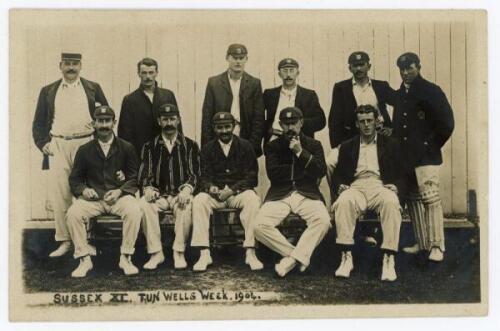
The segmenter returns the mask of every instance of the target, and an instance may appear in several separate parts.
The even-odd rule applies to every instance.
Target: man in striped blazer
[[[139,172],[139,183],[143,193],[140,203],[144,214],[142,224],[147,242],[147,250],[151,257],[149,261],[144,265],[144,269],[153,270],[164,261],[164,255],[162,249],[161,236],[158,213],[161,210],[173,210],[175,221],[175,237],[173,245],[174,269],[183,269],[187,267],[184,255],[185,245],[188,238],[192,222],[191,213],[191,202],[200,174],[200,158],[198,145],[178,131],[181,120],[177,106],[170,104],[163,104],[159,110],[158,122],[162,130],[154,139],[144,144],[141,155],[142,162]]]

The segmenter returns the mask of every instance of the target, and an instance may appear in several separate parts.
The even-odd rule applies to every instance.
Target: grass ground
[[[239,246],[213,250],[214,263],[205,273],[194,273],[190,270],[174,271],[171,258],[171,251],[166,248],[167,262],[161,265],[158,270],[149,272],[141,271],[137,276],[127,277],[118,269],[119,243],[100,243],[101,254],[94,259],[94,269],[85,279],[72,279],[69,275],[78,263],[69,256],[49,260],[46,255],[56,246],[52,239],[54,230],[26,230],[24,238],[24,271],[25,291],[30,293],[45,292],[59,292],[171,290],[186,290],[209,289],[268,291],[280,293],[284,299],[273,304],[330,304],[401,303],[471,303],[480,301],[479,243],[469,243],[476,230],[470,228],[446,229],[447,252],[443,264],[430,263],[420,257],[399,252],[396,261],[398,280],[392,284],[379,281],[381,266],[381,254],[379,249],[358,244],[353,252],[355,267],[350,279],[337,279],[333,275],[341,257],[334,244],[334,231],[331,231],[315,252],[310,268],[304,273],[293,271],[283,279],[276,277],[273,268],[279,257],[264,248],[257,252],[265,264],[265,270],[251,273],[243,261],[244,251]],[[401,248],[413,242],[411,224],[404,223],[401,232]],[[138,245],[133,262],[140,267],[148,259],[142,239]],[[197,258],[197,251],[187,253],[188,264],[192,265]]]

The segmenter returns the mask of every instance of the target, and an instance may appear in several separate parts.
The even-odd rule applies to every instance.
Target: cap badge
[[[400,57],[401,62],[402,61],[406,61],[406,55],[405,57],[404,55]]]
[[[292,112],[287,112],[286,114],[286,118],[291,118],[292,116]]]
[[[221,114],[220,117],[222,119],[226,118],[225,117],[225,114]]]
[[[166,112],[170,112],[171,110],[170,106],[167,106],[165,109]]]
[[[101,113],[104,114],[106,113],[106,109],[105,108],[101,108]]]
[[[240,48],[236,48],[235,52],[238,54],[241,54],[242,53],[242,49]]]
[[[361,60],[361,55],[359,54],[357,54],[356,57],[357,60]]]
[[[291,59],[288,59],[287,58],[286,63],[290,64],[291,63]]]

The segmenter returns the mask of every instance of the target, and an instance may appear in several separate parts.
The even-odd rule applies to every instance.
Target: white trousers
[[[192,211],[193,221],[193,231],[191,245],[197,247],[209,247],[209,235],[210,217],[214,209],[223,208],[234,208],[241,209],[239,217],[245,232],[245,239],[242,247],[248,248],[255,247],[254,226],[254,222],[261,203],[260,199],[253,190],[247,190],[239,194],[229,197],[226,201],[221,202],[213,198],[208,194],[203,192],[196,195],[193,201]]]
[[[257,240],[284,257],[290,256],[305,266],[309,266],[311,256],[314,251],[331,227],[330,216],[324,204],[321,200],[314,200],[307,198],[296,192],[281,200],[264,202],[258,214],[255,229],[255,235]],[[296,246],[292,245],[280,232],[276,227],[292,212],[296,214],[306,222],[307,228],[301,236]]]
[[[429,250],[434,247],[438,247],[445,252],[444,220],[442,206],[439,194],[439,166],[435,165],[427,165],[414,168],[418,187],[417,192],[410,192],[410,196],[408,200],[408,208],[411,219],[413,223],[416,240],[420,247],[425,250]]]
[[[170,196],[166,197],[162,197],[154,202],[147,202],[144,196],[140,201],[141,208],[143,212],[142,226],[147,242],[147,250],[149,254],[151,254],[162,251],[161,237],[160,222],[158,214],[161,211],[172,210],[174,215],[175,223],[174,229],[175,237],[172,249],[178,252],[184,252],[190,231],[192,222],[192,196],[191,199],[191,203],[187,204],[184,209],[179,209],[177,201],[177,196]]]
[[[67,225],[65,221],[65,217],[68,209],[72,203],[73,196],[70,190],[68,179],[71,171],[76,153],[79,147],[89,141],[92,138],[90,137],[80,139],[66,140],[59,138],[53,138],[50,145],[50,150],[54,155],[50,157],[49,172],[49,197],[52,203],[55,225],[55,241],[65,241],[70,240],[70,236]]]
[[[401,221],[402,221],[399,200],[396,193],[384,187],[381,180],[374,178],[364,178],[355,180],[351,185],[350,188],[342,192],[339,197],[333,205],[335,216],[335,221],[337,233],[336,243],[346,245],[353,245],[354,241],[353,237],[357,219],[366,209],[375,210],[380,215],[380,219],[383,236],[383,240],[381,248],[394,251],[398,251]]]
[[[136,198],[130,195],[126,195],[119,198],[116,203],[110,206],[102,200],[96,201],[88,201],[80,198],[75,201],[68,210],[66,217],[70,235],[75,247],[74,256],[76,258],[82,257],[88,255],[95,255],[95,248],[88,244],[87,235],[87,225],[90,218],[98,216],[105,213],[111,213],[119,216],[123,219],[121,254],[125,254],[132,255],[135,250],[135,243],[140,229],[140,225],[142,214],[139,204]]]

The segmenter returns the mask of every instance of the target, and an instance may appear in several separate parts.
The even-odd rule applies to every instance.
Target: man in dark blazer
[[[62,53],[59,65],[63,77],[41,89],[38,100],[32,126],[32,133],[35,144],[43,154],[42,169],[50,170],[49,194],[53,209],[55,225],[55,240],[60,243],[57,249],[51,253],[49,257],[59,257],[69,252],[71,245],[70,236],[64,219],[67,211],[72,201],[72,196],[68,183],[68,177],[70,173],[74,157],[79,146],[90,140],[93,132],[91,122],[94,115],[94,110],[97,106],[109,104],[99,84],[80,77],[80,73],[82,66],[80,53]],[[50,169],[49,168],[49,157],[51,157]]]
[[[122,103],[118,127],[118,136],[128,141],[133,144],[139,156],[144,143],[148,142],[161,133],[161,129],[157,121],[160,106],[166,104],[178,105],[174,94],[171,90],[159,87],[156,78],[158,74],[158,62],[151,58],[145,58],[137,63],[137,72],[140,79],[140,86],[133,92],[125,96]],[[182,134],[182,126],[178,129]]]
[[[246,46],[239,44],[233,44],[228,47],[226,58],[228,65],[228,70],[217,76],[210,77],[207,84],[202,110],[202,121],[201,144],[202,146],[215,138],[211,121],[216,112],[229,112],[235,117],[236,123],[234,134],[249,141],[252,145],[257,157],[263,154],[261,146],[264,129],[264,109],[261,84],[260,80],[250,75],[243,70],[248,59]]]
[[[69,184],[76,200],[67,211],[66,220],[75,247],[74,258],[80,262],[77,268],[70,275],[77,278],[85,277],[93,267],[91,256],[96,254],[95,247],[89,245],[87,238],[87,223],[90,218],[106,213],[116,214],[123,219],[122,240],[120,251],[119,267],[128,275],[138,274],[138,270],[132,262],[131,257],[135,250],[135,244],[140,228],[142,213],[138,200],[134,196],[138,189],[137,180],[138,162],[134,147],[128,142],[114,136],[113,129],[116,122],[114,110],[107,106],[97,107],[94,115],[95,139],[81,146],[76,153],[74,165],[69,178]]]
[[[428,252],[428,259],[437,262],[442,261],[445,248],[443,218],[443,213],[439,191],[439,166],[442,162],[441,149],[451,136],[454,128],[454,118],[452,109],[445,95],[440,87],[424,79],[420,74],[420,59],[415,53],[404,53],[398,58],[397,62],[403,82],[398,92],[398,102],[394,111],[393,123],[394,129],[393,134],[401,140],[407,174],[409,192],[407,201],[409,213],[414,225],[415,235],[417,241],[416,246],[405,248],[407,253]]]
[[[380,217],[383,239],[381,248],[384,251],[381,280],[392,281],[396,280],[395,263],[394,256],[398,250],[401,216],[398,195],[403,171],[397,162],[400,157],[398,140],[377,133],[376,129],[378,118],[378,111],[372,105],[361,105],[356,110],[356,125],[361,133],[341,144],[336,158],[329,158],[329,162],[336,162],[333,178],[333,190],[340,195],[330,209],[335,213],[335,220],[337,236],[336,242],[341,247],[342,253],[340,265],[334,274],[338,277],[344,277],[348,278],[353,267],[353,260],[351,251],[354,244],[353,237],[357,219],[366,209],[376,210]]]
[[[280,111],[280,124],[283,131],[282,135],[268,144],[266,154],[266,169],[271,185],[264,202],[256,218],[255,235],[258,241],[283,256],[279,264],[275,265],[275,271],[282,278],[299,264],[301,272],[305,270],[309,264],[312,253],[331,227],[330,218],[319,189],[320,180],[326,174],[326,168],[323,149],[320,142],[309,137],[302,133],[303,116],[301,110],[295,107],[287,107]],[[286,217],[291,211],[301,217],[307,223],[307,228],[301,236],[296,246],[292,245],[276,228]]]
[[[388,82],[372,79],[367,75],[371,67],[368,53],[358,51],[351,54],[348,59],[349,69],[353,76],[352,78],[338,82],[334,86],[332,96],[332,104],[330,110],[328,122],[331,148],[335,148],[344,141],[357,135],[358,133],[356,126],[355,110],[358,105],[369,104],[378,109],[381,117],[380,125],[386,128],[391,128],[391,121],[387,109],[387,104],[394,105],[395,101],[395,97],[394,90],[389,86]],[[390,130],[385,129],[381,131],[385,134],[390,135]]]
[[[302,133],[314,139],[314,133],[324,128],[326,124],[326,118],[324,112],[319,103],[318,96],[314,90],[307,89],[297,84],[297,78],[299,74],[299,65],[297,61],[291,58],[285,58],[278,63],[278,73],[283,82],[281,86],[264,90],[264,102],[266,113],[266,119],[264,139],[264,147],[271,140],[282,134],[282,131],[276,113],[287,107],[296,107],[302,110],[303,116],[303,122]]]
[[[217,137],[203,146],[201,150],[201,161],[200,192],[195,197],[192,204],[193,230],[191,246],[200,247],[200,257],[193,267],[193,271],[205,271],[212,262],[209,247],[210,216],[215,208],[235,208],[240,209],[240,220],[245,233],[245,239],[243,243],[246,252],[245,263],[250,266],[251,270],[259,270],[263,268],[255,253],[254,221],[260,206],[260,199],[254,190],[258,183],[258,163],[252,145],[248,141],[233,134],[235,126],[235,120],[232,114],[228,112],[217,112],[213,118],[213,129]]]

